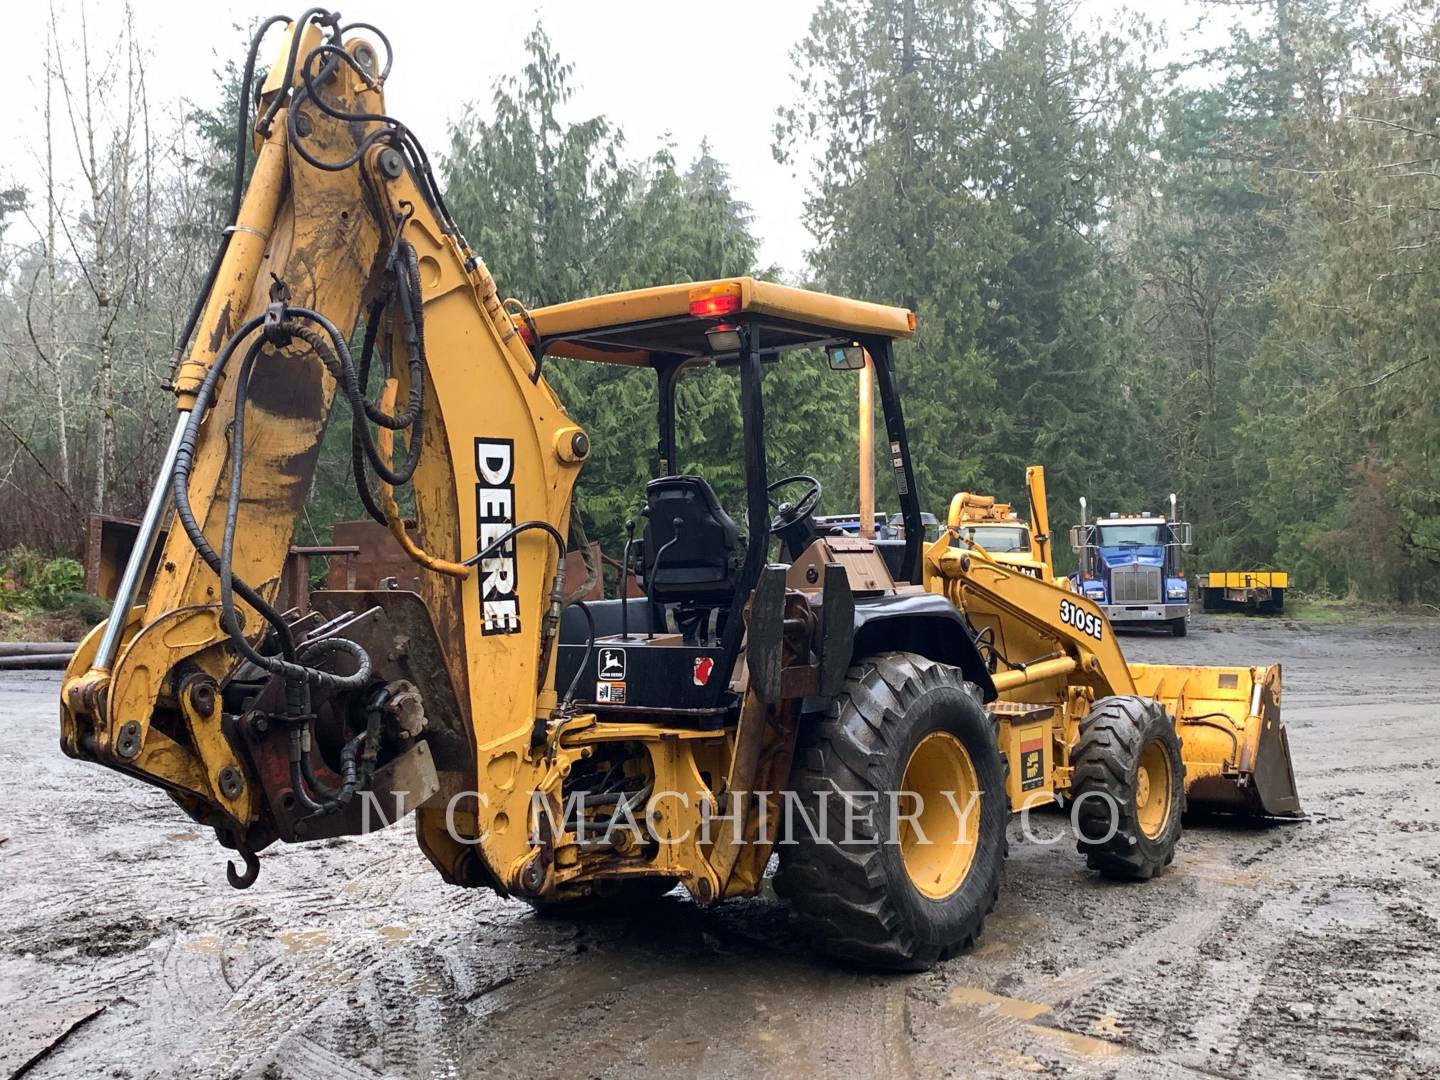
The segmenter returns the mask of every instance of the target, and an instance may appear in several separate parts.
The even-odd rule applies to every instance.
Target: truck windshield
[[[971,540],[991,553],[1028,553],[1030,549],[1028,534],[1028,530],[1019,526],[970,526],[960,529],[961,537]],[[962,538],[958,537],[952,541],[952,546],[965,546]]]
[[[1100,527],[1098,545],[1105,547],[1136,546],[1158,546],[1167,543],[1163,534],[1164,526],[1156,524],[1135,524],[1117,525],[1107,524]]]

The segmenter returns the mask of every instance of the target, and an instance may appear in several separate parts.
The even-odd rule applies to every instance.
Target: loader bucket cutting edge
[[[1137,692],[1160,701],[1176,720],[1185,767],[1188,811],[1237,815],[1258,818],[1302,818],[1287,735],[1280,713],[1281,674],[1279,665],[1257,668],[1130,664]]]

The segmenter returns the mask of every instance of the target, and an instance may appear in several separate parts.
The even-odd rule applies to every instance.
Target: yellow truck
[[[952,498],[946,518],[951,547],[978,549],[992,560],[1044,581],[1054,582],[1054,574],[1049,532],[1044,467],[1035,465],[1026,468],[1026,485],[1029,504],[1029,517],[1023,521],[1010,503],[997,502],[994,496],[962,492]]]

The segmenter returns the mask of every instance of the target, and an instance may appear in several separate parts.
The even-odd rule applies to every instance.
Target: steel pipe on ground
[[[0,656],[0,670],[29,669],[62,669],[66,667],[71,659],[72,653],[68,652],[61,654],[34,654],[14,656]]]
[[[73,642],[0,642],[0,658],[36,655],[56,655],[73,653],[77,643]]]

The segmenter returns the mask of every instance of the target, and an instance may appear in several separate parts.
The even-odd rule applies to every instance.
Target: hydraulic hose
[[[366,708],[366,730],[346,742],[341,752],[340,787],[334,790],[323,783],[314,774],[310,731],[308,725],[292,727],[290,734],[292,787],[299,803],[312,813],[336,813],[351,801],[356,791],[366,786],[372,777],[377,756],[383,709],[390,699],[389,691],[382,688],[371,699]],[[310,795],[311,790],[319,795],[319,801]]]
[[[570,681],[562,701],[563,707],[573,704],[583,673],[588,670],[596,641],[596,626],[592,612],[584,601],[574,601],[570,606],[580,610],[588,624],[586,648],[581,661]]]
[[[336,689],[361,687],[370,675],[369,657],[357,644],[341,638],[325,638],[297,650],[291,632],[279,613],[252,587],[231,575],[230,561],[214,550],[194,516],[188,489],[201,424],[224,370],[240,344],[252,335],[263,323],[264,315],[251,318],[236,331],[209,369],[196,394],[195,407],[189,415],[177,451],[171,489],[177,518],[197,553],[222,579],[222,624],[241,654],[264,670],[285,676],[290,684],[286,702],[293,715],[305,711],[303,684],[310,683]],[[252,646],[241,629],[233,607],[225,607],[225,595],[233,589],[273,627],[282,657],[265,656]],[[242,378],[236,397],[237,414],[241,417],[232,448],[231,482],[226,519],[226,536],[232,556],[235,519],[238,515],[239,481],[243,466],[243,411],[247,389]],[[349,653],[359,664],[356,673],[342,677],[307,665],[302,661],[337,651]],[[266,340],[261,336],[252,343],[246,356],[252,364]]]
[[[250,97],[260,46],[266,33],[277,23],[290,23],[288,16],[278,15],[266,19],[252,36],[240,88],[235,152],[233,159],[230,195],[226,221],[217,249],[176,343],[172,364],[171,381],[173,381],[215,283],[228,248],[231,235],[238,218],[243,195],[249,133]]]

